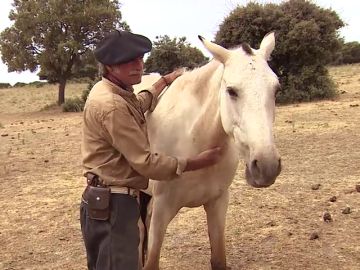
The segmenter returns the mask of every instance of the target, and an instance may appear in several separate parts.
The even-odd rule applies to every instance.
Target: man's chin
[[[140,76],[138,75],[132,75],[131,78],[132,85],[139,84],[141,82],[142,78],[141,74]]]
[[[140,78],[134,82],[133,85],[141,83],[141,78]]]

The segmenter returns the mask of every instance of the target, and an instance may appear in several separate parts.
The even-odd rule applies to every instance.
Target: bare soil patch
[[[239,169],[230,191],[231,196],[227,219],[226,236],[228,263],[233,269],[360,269],[360,194],[356,186],[360,184],[360,65],[331,68],[331,73],[339,87],[341,95],[335,100],[278,107],[275,126],[276,141],[283,159],[283,170],[275,185],[266,189],[255,189],[248,186],[243,179],[243,165],[239,164]],[[0,269],[86,269],[85,254],[80,232],[78,208],[83,187],[80,159],[81,113],[63,113],[58,110],[38,111],[45,106],[56,101],[56,89],[33,89],[16,93],[8,90],[0,90],[0,201],[1,205],[0,220]],[[164,243],[161,261],[162,269],[209,269],[210,250],[207,235],[205,214],[202,208],[192,209],[183,209],[170,225]],[[85,85],[74,85],[73,95],[80,95]],[[43,99],[44,91],[50,91],[53,98],[44,103]],[[324,213],[330,214],[331,221],[324,221]]]

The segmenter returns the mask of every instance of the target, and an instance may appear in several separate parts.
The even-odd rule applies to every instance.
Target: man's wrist
[[[161,79],[165,82],[166,86],[169,86],[171,82],[164,76],[162,76]]]

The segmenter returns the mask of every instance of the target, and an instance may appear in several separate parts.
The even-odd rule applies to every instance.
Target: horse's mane
[[[185,72],[178,80],[176,90],[181,92],[184,91],[191,91],[194,95],[198,97],[199,101],[202,101],[209,89],[212,89],[213,85],[210,84],[214,82],[213,80],[215,71],[222,65],[220,62],[213,58],[211,61],[204,65],[200,67]]]
[[[186,80],[194,80],[202,85],[203,82],[208,79],[221,64],[220,62],[215,59],[212,59],[207,63],[200,67],[195,68],[186,72],[182,77]]]

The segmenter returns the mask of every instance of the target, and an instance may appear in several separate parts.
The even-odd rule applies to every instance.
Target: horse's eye
[[[227,88],[226,90],[230,97],[235,98],[239,97],[238,96],[237,92],[231,87],[227,87]]]

